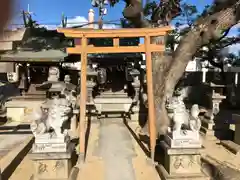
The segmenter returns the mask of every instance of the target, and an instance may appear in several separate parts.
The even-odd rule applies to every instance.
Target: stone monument
[[[201,133],[204,137],[206,139],[211,140],[215,142],[219,142],[219,141],[215,135],[215,131],[217,131],[215,124],[215,118],[218,113],[219,113],[220,109],[219,107],[221,102],[225,99],[226,99],[226,96],[222,95],[221,94],[216,92],[217,89],[221,89],[225,87],[225,85],[217,85],[213,83],[210,83],[210,87],[212,88],[212,92],[209,96],[209,99],[211,103],[211,110],[205,114],[204,118],[202,121]],[[219,129],[220,131],[222,130],[220,129]]]
[[[33,121],[31,125],[31,129],[35,137],[35,141],[33,145],[31,156],[33,161],[35,170],[34,173],[34,178],[39,180],[43,180],[52,179],[50,180],[59,179],[69,179],[70,171],[72,166],[71,161],[71,157],[74,150],[74,146],[70,142],[70,137],[67,129],[65,126],[71,118],[73,114],[73,109],[72,102],[68,98],[59,96],[55,96],[53,99],[49,99],[34,111],[31,117]]]
[[[161,142],[161,145],[164,150],[164,161],[163,165],[160,165],[159,168],[160,174],[162,179],[171,180],[169,179],[181,180],[179,179],[192,180],[205,180],[209,179],[201,170],[200,155],[202,148],[203,150],[201,139],[199,133],[201,126],[201,121],[198,116],[199,112],[199,107],[195,103],[192,107],[189,113],[186,107],[181,96],[175,96],[168,100],[167,107],[166,107],[169,113],[169,116],[172,120],[172,124],[166,136],[164,141]]]
[[[49,68],[48,81],[54,81],[52,82],[57,81],[58,81],[60,76],[60,73],[58,68],[56,67],[51,67]]]

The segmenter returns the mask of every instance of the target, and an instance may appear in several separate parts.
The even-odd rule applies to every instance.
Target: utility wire
[[[61,25],[61,21],[51,22],[36,21],[38,24],[43,25]],[[98,24],[98,21],[96,21],[92,23],[88,23],[85,21],[80,22],[82,21],[78,22],[69,22],[66,24],[73,24],[71,25],[77,24],[81,24],[86,25],[84,24],[88,25],[93,24]],[[120,19],[116,19],[116,20],[103,21],[104,24],[116,23],[121,21]],[[175,20],[176,21],[181,22],[179,23],[183,22],[186,22],[186,18],[177,17]],[[24,23],[10,23],[10,25],[24,25]]]
[[[39,22],[37,21],[38,24],[43,25],[61,25],[61,21],[57,22],[58,21],[54,22],[49,22],[43,23],[45,22]],[[74,24],[72,25],[76,24],[80,24],[85,25],[85,24],[87,25],[94,24],[98,24],[98,21],[92,22],[93,23],[89,23],[85,21],[83,22],[69,22],[66,24]],[[113,23],[118,22],[122,21],[118,19],[118,20],[103,21],[104,24],[113,24],[111,23],[115,24]],[[24,23],[10,23],[10,25],[24,25]]]

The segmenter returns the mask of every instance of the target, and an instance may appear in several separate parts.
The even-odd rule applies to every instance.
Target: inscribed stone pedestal
[[[47,153],[41,152],[43,153],[37,153],[33,151],[30,154],[30,158],[32,159],[34,167],[34,179],[39,180],[68,180],[69,178],[72,167],[72,162],[71,158],[74,150],[74,145],[70,143],[66,152],[59,152]]]
[[[168,180],[172,179],[177,180],[183,180],[181,179],[188,180],[209,180],[209,176],[208,178],[201,170],[201,160],[200,162],[201,155],[200,155],[202,148],[171,148],[165,141],[161,142],[161,145],[164,150],[164,162],[163,166],[159,166],[159,170],[161,178],[164,180]]]
[[[198,131],[194,132],[195,131],[185,130],[186,134],[181,134],[175,131],[171,132],[170,134],[166,135],[165,140],[168,145],[172,148],[201,148],[202,144]]]

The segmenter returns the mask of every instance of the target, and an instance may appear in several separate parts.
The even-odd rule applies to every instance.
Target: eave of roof
[[[32,62],[63,62],[65,57],[69,54],[62,52],[64,51],[56,50],[42,50],[40,51],[9,51],[1,55],[0,60],[0,61],[5,62],[19,61]]]

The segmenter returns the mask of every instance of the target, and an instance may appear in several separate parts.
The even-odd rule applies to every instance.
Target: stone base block
[[[205,176],[202,171],[201,168],[201,155],[200,155],[203,148],[171,148],[166,142],[162,141],[161,144],[164,150],[164,163],[160,174],[167,179],[185,179],[186,177],[186,180],[190,179],[195,180],[200,180],[200,178],[205,178]]]
[[[61,152],[63,153],[67,151],[68,147],[69,144],[67,143],[52,143],[54,144],[48,143],[34,143],[32,149],[34,153],[48,153]]]
[[[131,108],[132,100],[133,99],[127,98],[96,98],[93,100],[96,108],[98,112],[129,112],[130,106]]]
[[[44,133],[46,134],[36,135],[35,139],[35,143],[37,144],[46,143],[65,143],[70,141],[70,137],[67,135],[63,135],[59,137],[52,137],[52,134],[50,133]]]
[[[202,143],[200,137],[199,138],[199,134],[197,131],[197,135],[196,133],[194,138],[194,134],[189,136],[178,136],[174,137],[174,134],[170,135],[167,135],[165,138],[166,143],[172,148],[184,148],[182,147],[189,148],[200,148],[202,147]]]
[[[72,167],[72,156],[74,148],[73,144],[70,149],[69,147],[68,152],[63,153],[59,152],[51,153],[30,153],[30,156],[33,162],[34,167],[33,180],[68,180],[69,178]]]
[[[27,120],[24,117],[33,111],[34,108],[40,105],[43,101],[37,101],[31,100],[33,101],[29,101],[23,100],[25,101],[19,100],[14,100],[6,102],[5,107],[6,105],[6,111],[7,117],[13,121],[22,122]]]
[[[198,174],[193,174],[178,176],[180,175],[170,175],[165,169],[162,165],[161,165],[157,167],[159,173],[162,180],[210,180],[210,178],[202,173]]]

